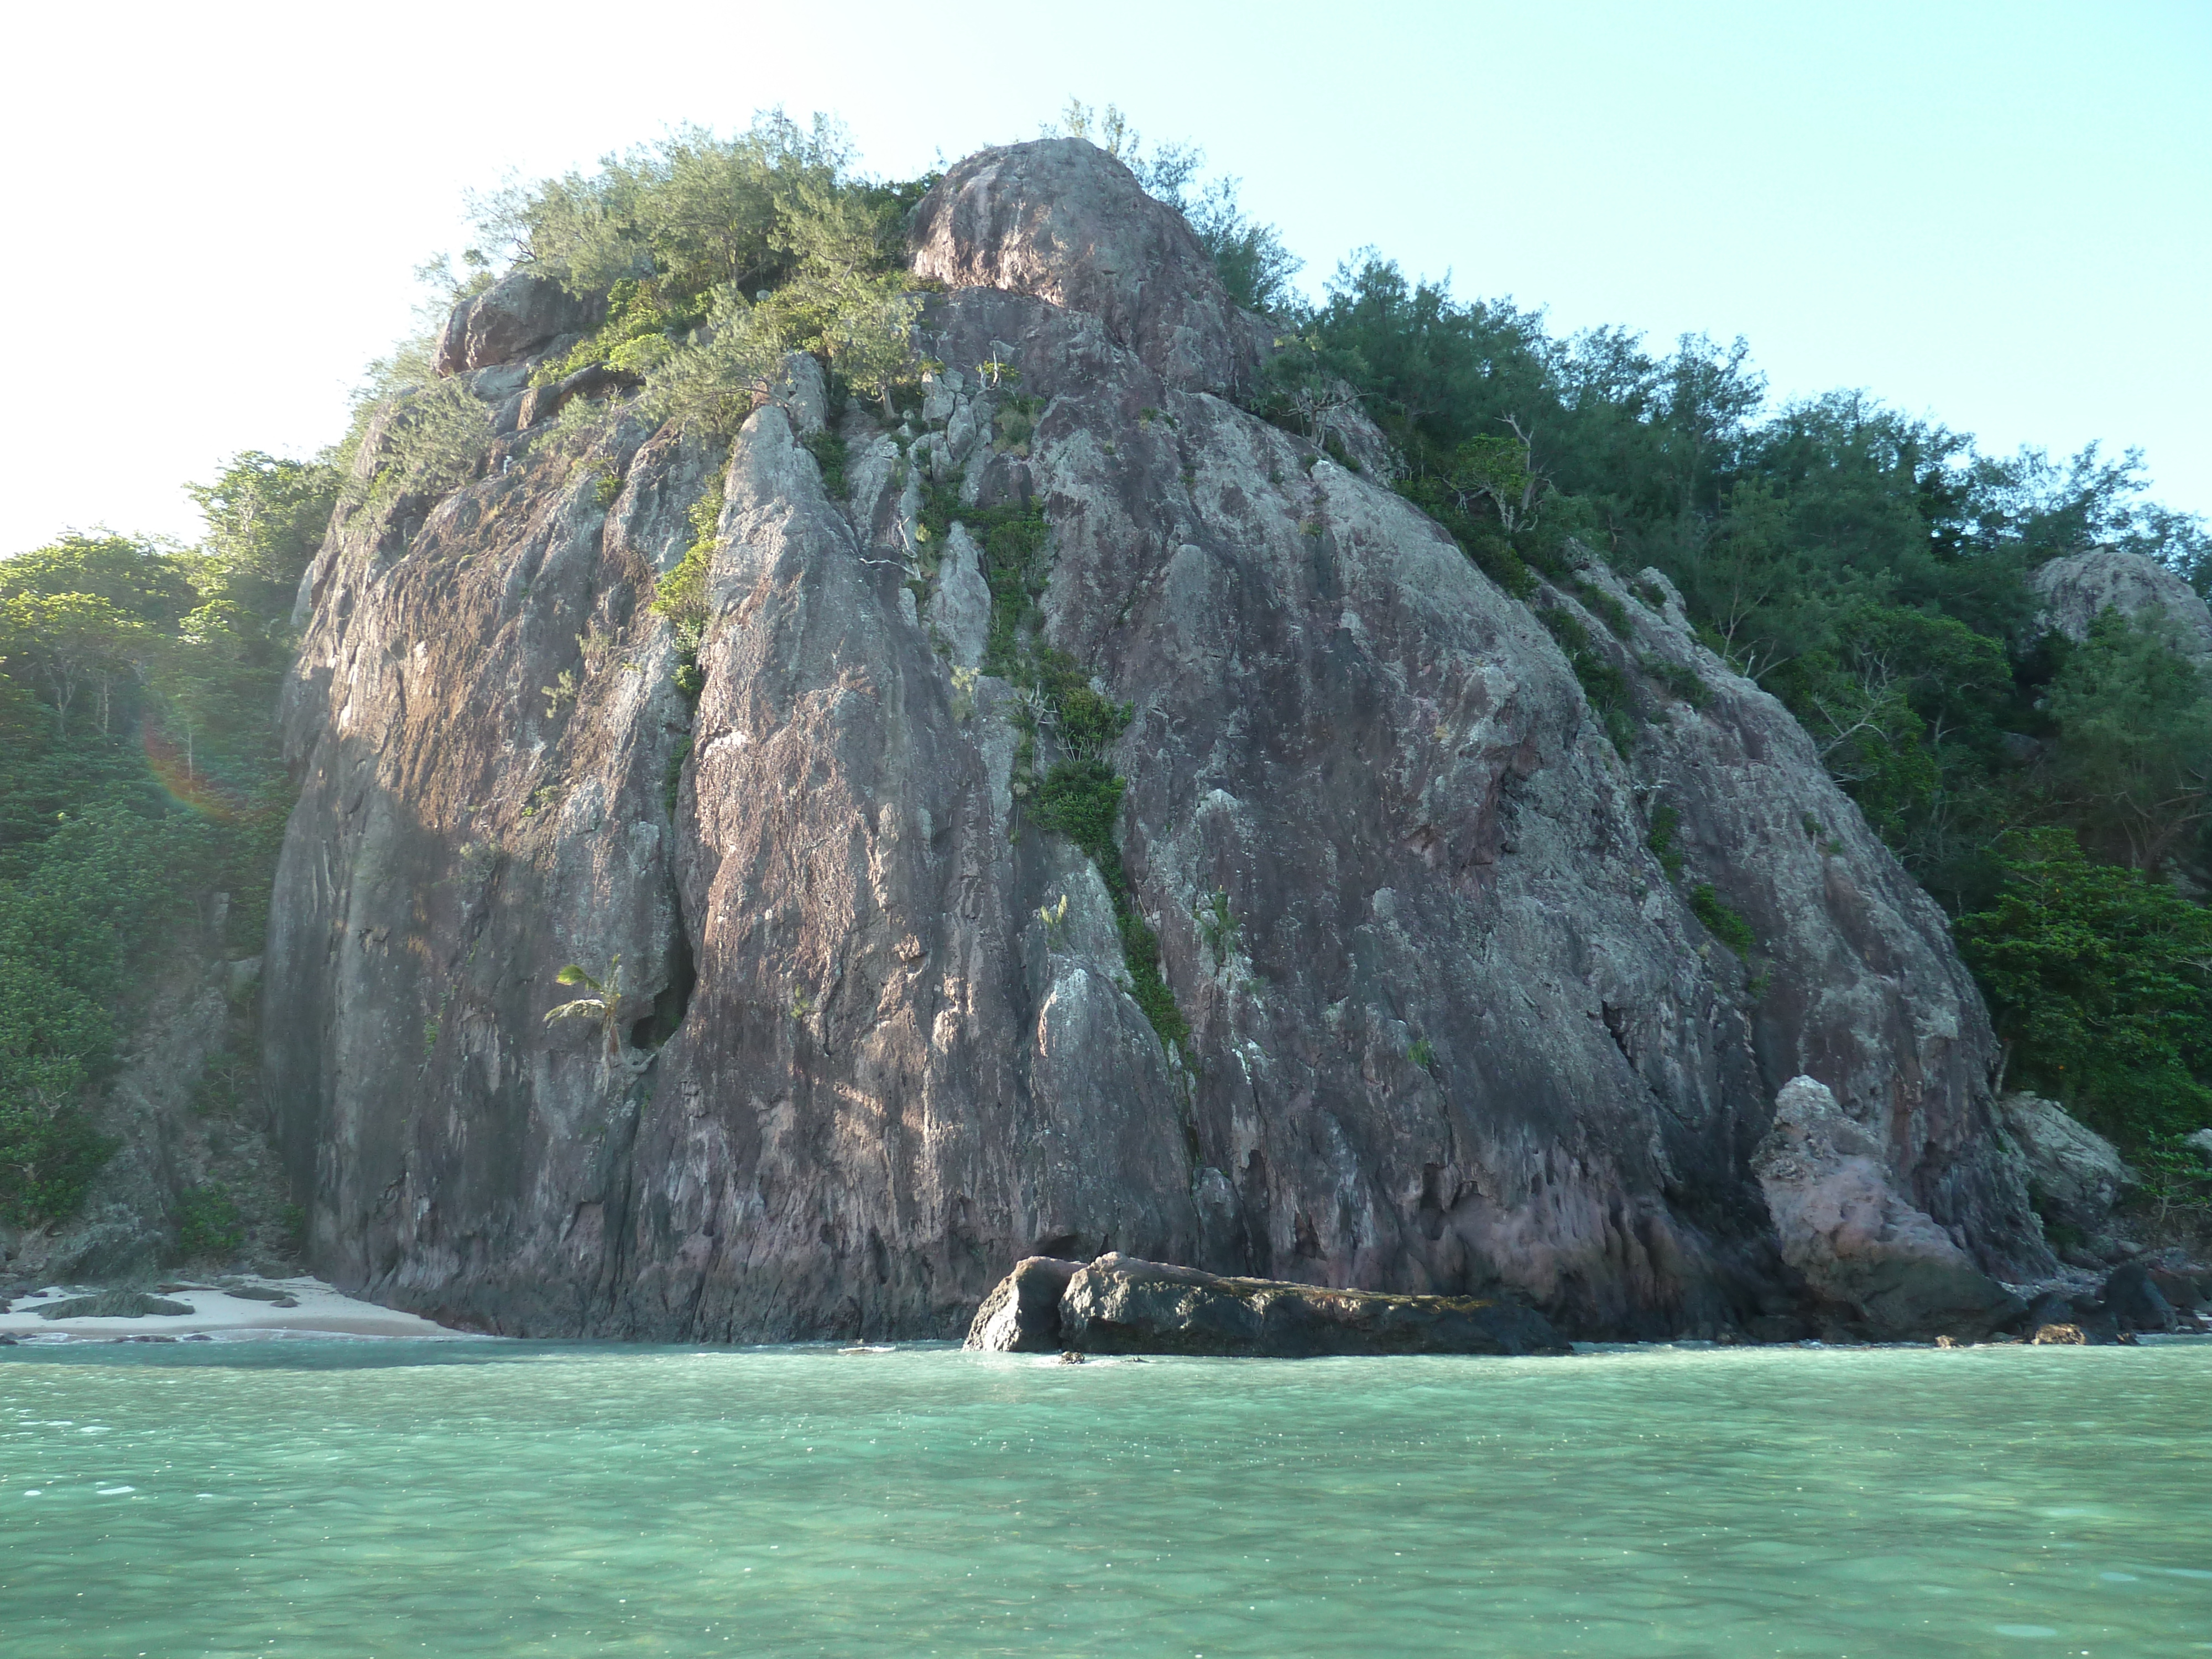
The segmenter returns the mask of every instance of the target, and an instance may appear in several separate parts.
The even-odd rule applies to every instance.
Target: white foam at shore
[[[0,1316],[0,1334],[23,1342],[49,1343],[155,1336],[198,1336],[216,1340],[309,1337],[395,1338],[462,1338],[470,1336],[417,1316],[349,1297],[314,1278],[268,1279],[248,1275],[222,1275],[228,1285],[283,1292],[298,1305],[281,1308],[267,1300],[232,1294],[229,1289],[183,1279],[185,1289],[151,1293],[191,1308],[191,1315],[150,1314],[134,1317],[41,1318],[36,1309],[97,1291],[85,1287],[54,1287],[15,1297],[11,1310]]]

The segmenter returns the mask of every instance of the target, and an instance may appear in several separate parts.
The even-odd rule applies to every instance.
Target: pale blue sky
[[[2169,504],[2212,514],[2212,3],[1492,4],[882,4],[427,5],[47,8],[13,17],[0,137],[14,163],[11,248],[0,275],[15,380],[0,425],[12,477],[0,496],[0,553],[93,523],[190,536],[198,526],[179,487],[242,447],[303,454],[337,435],[360,366],[408,326],[415,264],[460,241],[463,191],[578,165],[687,118],[732,128],[765,105],[842,115],[872,171],[906,175],[986,143],[1031,136],[1071,95],[1121,104],[1150,139],[1195,139],[1320,276],[1363,242],[1475,294],[1547,306],[1558,327],[1626,323],[1662,344],[1685,330],[1747,337],[1779,395],[1852,385],[1979,435],[1987,447],[2140,445]]]

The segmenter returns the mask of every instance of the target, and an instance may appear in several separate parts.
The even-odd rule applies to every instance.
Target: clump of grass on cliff
[[[807,351],[845,382],[881,399],[919,373],[909,335],[921,303],[903,266],[904,221],[932,179],[887,185],[854,174],[844,134],[824,118],[805,128],[777,112],[727,139],[697,126],[682,126],[660,143],[606,157],[593,173],[572,173],[483,201],[478,217],[488,240],[512,252],[516,265],[552,278],[579,296],[607,296],[607,319],[595,333],[538,370],[546,380],[599,363],[643,378],[643,405],[656,416],[727,434],[760,402],[778,397],[788,355]]]
[[[658,581],[651,610],[670,620],[674,629],[679,659],[673,678],[678,689],[695,707],[704,688],[704,677],[697,654],[712,614],[707,592],[708,577],[719,537],[719,523],[725,503],[725,488],[719,470],[709,489],[691,507],[687,518],[694,536],[682,561]]]

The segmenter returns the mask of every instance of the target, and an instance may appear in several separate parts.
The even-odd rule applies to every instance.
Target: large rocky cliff
[[[611,384],[525,393],[520,364],[566,338],[542,295],[457,322],[445,366],[477,391],[494,441],[474,483],[342,507],[301,592],[307,634],[284,714],[302,794],[285,848],[266,960],[267,1073],[319,1268],[350,1290],[508,1332],[700,1339],[957,1334],[1015,1258],[1120,1251],[1214,1269],[1390,1290],[1520,1292],[1576,1334],[1711,1333],[1854,1304],[1776,1225],[1757,1160],[1789,1079],[1825,1084],[1894,1201],[1961,1260],[2016,1278],[2049,1263],[1990,1118],[1991,1034],[1938,911],[1877,842],[1784,708],[1698,645],[1664,580],[1589,569],[1542,594],[1627,676],[1642,717],[1623,758],[1547,629],[1389,487],[1380,434],[1347,418],[1338,460],[1246,411],[1268,331],[1233,309],[1190,231],[1102,152],[1071,139],[986,152],[952,169],[915,215],[926,352],[947,366],[902,427],[830,398],[807,362],[726,446],[648,425]],[[1033,630],[1133,715],[1105,757],[1127,781],[1117,827],[1134,907],[1152,926],[1185,1040],[1164,1043],[1135,998],[1109,887],[1077,846],[1040,828],[1032,787],[1059,752],[1048,708],[998,672],[1026,581],[1038,589]],[[719,477],[723,496],[696,710],[673,683],[678,642],[647,604]],[[564,963],[603,975],[617,957],[627,1002],[616,1053],[584,1022],[544,1023]],[[1046,551],[1011,569],[980,526],[1041,507]],[[957,527],[927,538],[926,483],[958,491]],[[817,458],[825,425],[846,440],[842,497]],[[373,425],[359,467],[371,477],[403,407]],[[1745,957],[1698,919],[1747,922]]]

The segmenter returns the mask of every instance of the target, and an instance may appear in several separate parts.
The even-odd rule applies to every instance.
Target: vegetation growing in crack
[[[1681,819],[1680,811],[1673,804],[1661,799],[1649,809],[1646,846],[1658,860],[1669,881],[1679,879],[1686,862],[1678,838]]]
[[[1006,679],[1025,695],[1013,715],[1020,732],[1012,788],[1040,828],[1065,836],[1083,850],[1098,869],[1112,902],[1130,980],[1129,991],[1164,1043],[1186,1044],[1190,1032],[1164,975],[1158,934],[1138,909],[1115,835],[1126,783],[1103,757],[1128,726],[1134,708],[1099,694],[1072,658],[1034,637],[1041,599],[1049,575],[1048,532],[1041,503],[1011,502],[981,507],[961,507],[957,484],[924,484],[922,515],[916,533],[922,549],[941,546],[957,521],[976,544],[993,601],[981,672]],[[1061,755],[1040,778],[1035,768],[1039,736],[1049,737]]]
[[[712,615],[707,586],[713,556],[719,544],[720,521],[725,505],[724,474],[719,466],[714,466],[710,486],[690,508],[686,518],[693,538],[681,562],[658,580],[650,608],[654,613],[667,618],[672,626],[678,652],[672,682],[689,705],[696,708],[706,682],[698,653]]]
[[[577,963],[566,964],[555,977],[561,986],[584,988],[590,994],[556,1006],[544,1016],[548,1026],[564,1020],[581,1020],[599,1029],[600,1069],[603,1084],[626,1061],[623,1038],[626,1024],[638,1018],[640,999],[624,987],[621,956],[614,955],[603,975],[594,976]]]
[[[1561,649],[1613,748],[1625,758],[1631,754],[1636,740],[1632,702],[1627,678],[1596,646],[1582,622],[1564,606],[1555,604],[1538,606],[1536,614]]]
[[[1692,911],[1705,927],[1739,957],[1748,960],[1757,947],[1757,939],[1748,922],[1723,899],[1712,884],[1698,884],[1692,890],[1690,901]]]
[[[801,437],[799,442],[815,459],[821,474],[826,494],[833,500],[842,501],[849,497],[850,487],[845,471],[848,457],[848,441],[833,428],[826,427]]]

